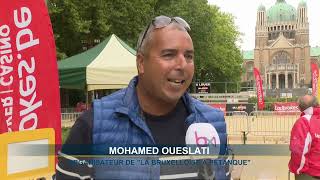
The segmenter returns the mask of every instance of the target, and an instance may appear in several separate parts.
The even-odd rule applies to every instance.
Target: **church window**
[[[293,39],[294,39],[295,35],[295,32],[293,30],[290,34],[290,38]]]
[[[288,53],[284,51],[281,51],[277,53],[276,54],[273,58],[273,64],[288,64],[290,61]]]

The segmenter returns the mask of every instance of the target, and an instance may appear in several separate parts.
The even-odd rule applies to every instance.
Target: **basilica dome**
[[[296,10],[292,5],[288,4],[287,4],[285,0],[277,0],[277,2],[271,7],[267,10],[267,19],[269,23],[281,22],[290,21],[295,21],[296,19]]]

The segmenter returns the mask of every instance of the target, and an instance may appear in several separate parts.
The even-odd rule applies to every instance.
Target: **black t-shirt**
[[[188,113],[182,100],[180,100],[177,104],[175,108],[165,115],[159,116],[150,115],[150,114],[144,112],[145,119],[148,126],[153,136],[156,143],[156,144],[161,145],[185,145],[185,141],[186,129],[185,120],[188,115]]]

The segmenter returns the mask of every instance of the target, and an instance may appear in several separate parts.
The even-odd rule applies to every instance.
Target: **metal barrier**
[[[74,112],[72,113],[61,113],[62,127],[71,127],[79,116],[83,113],[79,112]]]
[[[238,102],[247,103],[249,98],[248,94],[236,93],[209,93],[205,94],[197,93],[192,93],[194,94],[189,94],[193,97],[201,101],[206,103],[210,103],[219,102],[219,103],[223,102],[227,102],[238,103]]]
[[[291,130],[297,118],[299,117],[300,113],[296,112],[292,112],[283,114],[273,111],[256,111],[252,112],[248,115],[245,111],[235,111],[231,112],[226,112],[225,115],[228,136],[232,138],[237,140],[237,142],[245,144],[247,139],[249,140],[256,137],[271,138],[282,138],[287,144],[289,139]],[[62,125],[64,127],[71,127],[74,123],[77,118],[81,115],[81,112],[74,112],[72,113],[61,113]]]
[[[249,126],[248,113],[244,111],[235,111],[233,112],[226,112],[225,115],[226,115],[225,118],[227,126],[228,135],[242,135],[244,131],[245,132],[248,132],[249,130]]]
[[[282,112],[268,111],[257,111],[250,113],[249,118],[250,120],[250,124],[249,135],[260,136],[271,136],[286,137],[290,137],[290,133],[293,126],[300,114],[299,112],[286,112],[280,113]]]
[[[252,144],[256,145],[263,144],[288,144],[290,140],[290,134],[292,127],[300,114],[299,112],[286,112],[264,111],[255,111],[249,114],[245,112],[239,112],[226,112],[225,117],[227,126],[228,140],[228,144]],[[250,174],[255,171],[266,172],[270,172],[278,175],[274,179],[290,179],[295,178],[291,172],[286,173],[287,165],[289,158],[288,156],[274,156],[274,157],[250,156],[246,157],[252,161],[266,162],[277,163],[281,158],[280,163],[275,164],[276,168],[272,168],[260,170],[261,167],[255,167],[251,166],[250,169],[247,166],[246,171],[250,173],[242,175],[242,169],[238,167],[240,174],[241,179],[259,179]],[[288,151],[289,155],[289,148],[283,151]]]
[[[72,113],[76,112],[75,108],[61,108],[61,113]]]
[[[68,121],[66,120],[73,121],[74,121],[83,113],[79,112],[75,112],[71,113],[61,113],[61,117],[62,121]]]
[[[234,143],[238,144],[239,143],[246,144],[247,142],[254,143],[252,142],[259,143],[285,143],[285,144],[289,143],[290,135],[291,130],[295,122],[301,113],[297,112],[287,112],[263,111],[256,111],[252,112],[248,115],[245,111],[236,111],[234,112],[226,112],[225,116],[227,127],[228,139],[231,144]]]

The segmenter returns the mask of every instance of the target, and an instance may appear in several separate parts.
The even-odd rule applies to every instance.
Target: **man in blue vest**
[[[185,145],[186,131],[191,124],[198,123],[208,123],[212,125],[217,133],[220,144],[220,155],[226,155],[226,126],[223,113],[189,96],[186,91],[192,81],[194,73],[194,49],[192,40],[188,32],[191,30],[187,22],[179,17],[158,16],[154,18],[139,38],[137,46],[137,55],[136,59],[138,72],[138,76],[133,78],[127,88],[123,89],[94,102],[92,110],[85,113],[76,121],[65,144],[86,144],[116,146],[137,145]],[[72,156],[63,149],[60,153],[60,160],[57,166],[57,179],[71,178],[124,179],[155,179],[164,178],[168,179],[187,178],[206,178],[202,175],[199,175],[198,170],[185,170],[188,172],[174,172],[168,167],[139,165],[118,167],[93,165],[81,159],[77,165],[70,166],[67,162],[78,158]],[[221,165],[211,165],[210,169],[211,177],[217,179],[229,179],[228,169]]]

